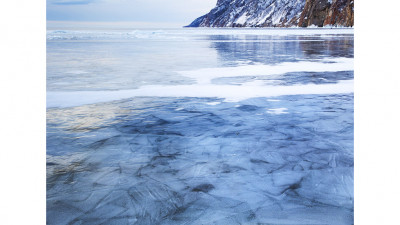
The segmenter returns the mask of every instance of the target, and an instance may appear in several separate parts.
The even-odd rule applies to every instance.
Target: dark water
[[[354,209],[353,92],[343,92],[324,94],[316,91],[312,94],[299,94],[259,97],[230,101],[219,96],[213,97],[152,97],[151,94],[107,102],[98,99],[89,104],[79,104],[73,107],[49,107],[47,111],[47,224],[353,224]],[[275,65],[286,63],[321,62],[328,59],[353,58],[353,35],[347,30],[332,34],[325,30],[293,31],[269,30],[183,30],[119,32],[81,33],[54,31],[48,33],[48,92],[103,91],[139,89],[145,85],[174,85],[178,90],[182,84],[199,87],[196,81],[177,72],[207,68],[227,68],[244,66]],[[254,86],[248,84],[255,81],[262,82],[264,88],[300,85],[340,85],[343,80],[353,80],[353,69],[344,70],[338,66],[338,71],[320,71],[306,68],[286,73],[270,75],[249,74],[216,77],[211,80],[213,91],[225,85],[240,86],[244,92],[251,92]]]

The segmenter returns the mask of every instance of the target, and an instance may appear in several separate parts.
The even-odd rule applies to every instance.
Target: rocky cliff
[[[352,27],[354,24],[354,0],[218,0],[216,7],[212,9],[209,13],[194,20],[188,27],[291,27],[326,26],[339,26]]]

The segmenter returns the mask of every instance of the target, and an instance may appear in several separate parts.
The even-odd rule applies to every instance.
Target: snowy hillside
[[[216,7],[207,14],[198,18],[191,23],[188,27],[288,27],[297,26],[302,27],[313,26],[353,26],[354,22],[354,0],[218,0]]]

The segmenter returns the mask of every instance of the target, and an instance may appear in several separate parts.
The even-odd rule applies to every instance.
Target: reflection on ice
[[[190,71],[208,68],[230,67],[252,65],[274,65],[282,63],[291,63],[313,61],[334,58],[353,58],[353,29],[236,29],[232,30],[216,29],[178,29],[161,31],[151,30],[132,31],[128,30],[113,31],[109,30],[105,31],[75,31],[71,30],[63,31],[57,30],[47,31],[47,91],[88,91],[134,89],[144,85],[168,85],[191,84],[190,78],[181,76],[175,71]],[[132,36],[136,37],[138,33],[141,38],[129,38]]]

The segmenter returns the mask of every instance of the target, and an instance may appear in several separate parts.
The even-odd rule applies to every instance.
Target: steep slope
[[[345,26],[349,27],[354,25],[354,0],[218,0],[216,7],[212,9],[209,13],[194,20],[188,27],[289,27],[296,26],[305,27],[314,25],[317,26]]]

